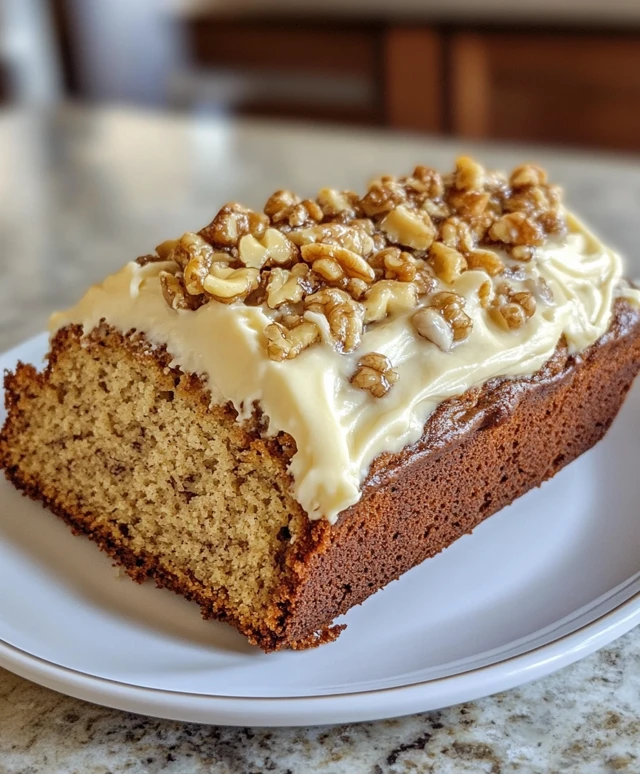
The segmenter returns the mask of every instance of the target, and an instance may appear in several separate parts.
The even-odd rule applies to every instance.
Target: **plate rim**
[[[172,720],[234,726],[289,727],[371,721],[438,709],[488,696],[538,679],[579,660],[607,645],[640,624],[640,591],[636,591],[615,606],[578,628],[548,642],[500,660],[450,675],[394,686],[334,694],[288,697],[256,697],[203,694],[141,686],[94,675],[52,662],[0,639],[0,666],[26,679],[69,696],[116,709]],[[44,331],[0,353],[0,361],[19,359],[18,354],[25,346],[42,346],[47,335]]]
[[[236,726],[289,727],[371,721],[429,711],[486,697],[548,675],[593,653],[640,625],[640,590],[613,609],[575,631],[524,653],[462,673],[402,686],[339,694],[301,697],[235,697],[201,694],[143,687],[91,675],[56,664],[0,640],[0,666],[35,683],[73,697],[111,708],[177,721]]]

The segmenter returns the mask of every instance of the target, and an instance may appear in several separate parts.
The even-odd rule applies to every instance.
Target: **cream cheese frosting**
[[[249,306],[242,303],[208,303],[195,310],[173,309],[164,301],[159,274],[171,268],[167,262],[153,262],[142,266],[133,261],[98,285],[92,286],[74,308],[51,316],[51,334],[67,324],[79,324],[87,334],[103,320],[123,332],[133,329],[144,332],[151,344],[165,347],[178,368],[201,375],[207,381],[213,404],[232,402],[241,420],[248,418],[257,402],[268,421],[268,433],[287,432],[298,446],[290,465],[295,497],[312,520],[324,517],[333,524],[342,510],[357,502],[371,462],[382,452],[395,453],[420,439],[425,422],[441,402],[495,377],[516,377],[533,374],[549,359],[563,336],[572,354],[592,345],[608,329],[615,297],[622,296],[640,306],[640,290],[621,286],[622,262],[618,254],[606,247],[574,217],[567,213],[568,234],[551,240],[538,250],[536,261],[516,263],[500,250],[495,250],[512,271],[511,284],[517,291],[543,279],[553,295],[519,330],[504,331],[480,307],[478,288],[489,279],[485,271],[466,270],[450,285],[439,287],[463,296],[474,327],[465,343],[445,352],[417,333],[410,320],[416,309],[386,319],[365,329],[359,349],[345,355],[324,342],[308,348],[293,360],[275,362],[266,355],[264,333],[274,314],[265,306]],[[360,357],[370,351],[388,356],[399,379],[382,399],[349,383]]]

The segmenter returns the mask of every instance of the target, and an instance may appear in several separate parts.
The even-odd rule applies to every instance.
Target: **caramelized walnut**
[[[365,355],[358,361],[358,368],[350,380],[352,384],[360,389],[367,390],[376,398],[380,398],[388,393],[392,385],[396,383],[398,379],[398,373],[392,368],[392,364],[387,357],[379,353],[372,352]]]

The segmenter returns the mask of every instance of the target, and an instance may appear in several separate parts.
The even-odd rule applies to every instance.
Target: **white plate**
[[[637,466],[640,439],[640,383],[605,440],[553,479],[492,518],[436,558],[431,559],[344,616],[348,627],[337,642],[312,651],[263,654],[225,624],[201,621],[197,606],[150,583],[140,586],[117,574],[109,559],[86,539],[74,537],[62,522],[16,492],[3,480],[0,484],[0,665],[36,682],[83,699],[136,712],[182,720],[237,725],[307,725],[374,719],[438,708],[506,689],[546,674],[591,653],[640,623],[640,530]],[[47,342],[42,335],[0,357],[0,368],[13,368],[17,360],[40,362]]]

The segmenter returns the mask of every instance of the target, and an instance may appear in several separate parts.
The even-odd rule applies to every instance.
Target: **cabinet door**
[[[640,150],[640,34],[511,33],[471,33],[459,32],[452,37],[450,55],[452,129],[460,136],[474,138],[494,138],[631,150]]]
[[[430,28],[395,26],[386,31],[384,46],[384,105],[387,124],[393,128],[429,132],[440,132],[444,130],[443,75],[442,46],[440,34]]]

